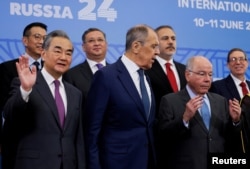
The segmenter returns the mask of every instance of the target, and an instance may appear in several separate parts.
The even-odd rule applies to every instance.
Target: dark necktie
[[[242,88],[242,92],[244,97],[248,92],[248,88],[247,90],[246,83],[245,82],[241,82],[240,85]]]
[[[166,66],[167,72],[167,76],[171,85],[172,88],[174,92],[177,92],[178,90],[178,88],[176,80],[174,73],[170,67],[171,65],[171,63],[167,63],[165,64]]]
[[[147,118],[148,118],[150,111],[150,102],[148,93],[145,85],[144,76],[144,71],[143,69],[139,69],[138,71],[140,82],[140,86],[142,98],[143,106],[144,104],[144,109],[146,113]]]
[[[55,88],[55,99],[57,107],[59,117],[61,126],[63,127],[64,126],[65,116],[65,109],[63,101],[59,91],[60,82],[59,80],[55,80],[54,82]]]
[[[203,102],[201,109],[201,115],[203,119],[205,125],[208,130],[209,130],[210,122],[210,114],[208,106],[206,102],[205,101],[204,99]]]
[[[34,61],[36,62],[32,62],[34,63],[32,64],[36,66],[36,70],[39,71],[40,70],[39,65],[41,64],[37,61]]]
[[[98,69],[98,70],[102,68],[103,66],[104,68],[103,64],[99,63],[96,64],[96,65]]]

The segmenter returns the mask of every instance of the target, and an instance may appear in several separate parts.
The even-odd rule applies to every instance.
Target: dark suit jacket
[[[152,164],[155,162],[153,156],[154,156],[153,141],[153,135],[152,131],[154,120],[154,110],[155,104],[154,99],[151,95],[152,102],[150,115],[148,120],[139,94],[126,68],[120,59],[115,63],[110,65],[102,69],[95,73],[92,85],[89,91],[86,104],[87,121],[87,131],[86,135],[88,164],[89,169],[147,169],[148,163]]]
[[[210,102],[211,110],[211,114],[210,127],[209,132],[206,128],[200,115],[198,111],[197,111],[195,116],[189,121],[189,128],[186,128],[183,123],[182,117],[185,110],[186,103],[190,100],[190,96],[185,88],[179,92],[166,95],[163,97],[160,106],[159,119],[159,123],[160,137],[166,140],[165,144],[168,145],[167,149],[162,151],[165,151],[165,157],[164,161],[160,161],[160,168],[183,169],[187,168],[194,169],[207,169],[207,157],[208,153],[221,153],[225,152],[225,142],[227,138],[229,132],[233,127],[232,123],[229,117],[229,111],[228,104],[227,100],[223,97],[219,95],[212,93],[208,93],[208,98]]]
[[[8,95],[10,91],[11,82],[13,79],[14,78],[18,76],[15,63],[18,62],[18,59],[13,59],[15,60],[6,61],[8,62],[3,62],[1,65],[0,82],[0,102],[1,110],[2,110],[6,101],[8,97]]]
[[[218,94],[223,96],[229,100],[235,98],[240,101],[241,99],[235,84],[230,74],[226,78],[219,80],[213,82],[211,86],[210,91]],[[246,82],[249,88],[250,88],[250,81],[247,80]]]
[[[16,84],[16,88],[12,92],[11,96],[6,103],[4,110],[4,114],[5,120],[3,134],[4,134],[3,141],[3,167],[10,169],[14,167],[16,169],[30,169],[39,168],[43,169],[47,168],[60,169],[61,164],[63,165],[63,169],[80,169],[84,168],[85,162],[83,134],[81,120],[81,92],[68,83],[64,82],[65,89],[67,97],[67,113],[63,130],[60,125],[57,109],[53,96],[44,78],[41,73],[38,73],[36,83],[33,87],[27,103],[22,99],[20,89],[20,83],[17,78],[12,82]]]
[[[210,91],[218,94],[225,97],[228,100],[235,98],[240,101],[241,100],[240,95],[234,82],[230,74],[226,78],[219,80],[213,82],[211,86]],[[234,137],[232,137],[232,138],[228,145],[230,152],[237,153],[242,153],[243,151],[242,146],[242,142],[240,133],[235,133]],[[241,121],[245,121],[246,122],[241,125],[244,126],[243,131],[243,133],[245,140],[244,139],[245,145],[246,147],[250,147],[249,142],[247,138],[250,137],[247,135],[250,135],[249,130],[247,125],[250,125],[250,123],[247,123],[248,120],[246,119]],[[246,113],[242,113],[242,118],[248,118],[248,116]],[[250,81],[247,80],[246,82],[249,88],[250,88]],[[248,148],[245,149],[248,150]]]
[[[82,92],[83,98],[82,100],[84,104],[89,89],[93,78],[93,74],[89,65],[86,59],[84,62],[72,68],[67,72],[63,75],[64,79],[79,89]]]
[[[0,117],[2,117],[2,112],[10,91],[11,82],[13,78],[18,76],[15,63],[18,62],[18,59],[14,59],[6,62],[1,63],[0,68]],[[0,133],[0,145],[2,142],[2,120],[1,118]]]
[[[146,72],[150,78],[156,102],[156,114],[158,114],[160,102],[162,97],[163,96],[169,93],[172,93],[173,91],[173,90],[169,81],[166,74],[157,60],[156,59],[152,66],[152,68],[146,71]],[[174,63],[175,65],[179,76],[181,88],[182,89],[184,88],[186,84],[185,71],[186,67],[182,64],[174,61]]]

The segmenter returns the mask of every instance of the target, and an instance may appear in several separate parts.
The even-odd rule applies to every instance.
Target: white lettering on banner
[[[250,4],[241,2],[220,1],[209,0],[178,0],[178,7],[181,8],[187,8],[203,10],[211,10],[218,11],[233,12],[250,13]]]
[[[29,16],[42,17],[46,17],[51,18],[49,17],[58,18],[64,18],[73,19],[73,16],[69,7],[54,6],[50,5],[44,5],[44,6],[40,4],[33,4],[17,3],[13,2],[11,3],[10,4],[10,15],[20,15]]]
[[[27,3],[10,2],[10,15],[14,15],[30,17],[31,16],[38,17],[55,18],[70,19],[74,19],[74,16],[71,11],[72,11],[70,7],[68,6],[53,5],[45,4],[47,5]],[[97,20],[97,16],[99,18],[105,18],[109,22],[114,22],[117,17],[117,12],[114,8],[110,8],[113,2],[113,0],[103,0],[96,12],[93,11],[96,9],[96,1],[94,0],[79,0],[79,3],[85,5],[83,8],[78,11],[77,15],[77,19],[82,20],[93,20],[93,21]]]
[[[114,9],[109,7],[112,5],[113,1],[114,0],[103,0],[103,1],[100,6],[97,10],[97,17],[102,17],[107,19],[107,21],[114,22],[117,17],[117,11]],[[93,0],[79,0],[80,3],[87,3],[87,6],[81,9],[78,13],[78,19],[83,20],[96,20],[96,13],[93,12],[96,6],[96,2]]]

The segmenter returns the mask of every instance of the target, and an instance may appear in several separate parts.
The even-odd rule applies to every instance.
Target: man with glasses
[[[227,100],[235,98],[239,101],[249,92],[250,86],[250,81],[247,80],[245,75],[248,68],[248,61],[246,53],[241,49],[239,48],[233,48],[228,52],[227,59],[227,65],[230,71],[230,74],[226,77],[222,79],[213,82],[210,91],[224,96]],[[241,136],[239,135],[235,136],[235,140],[232,140],[232,146],[229,146],[231,151],[234,152],[244,152],[244,149],[242,143]]]
[[[166,168],[177,169],[183,168],[202,169],[207,169],[210,162],[208,158],[211,153],[225,153],[225,143],[230,137],[231,133],[239,131],[240,125],[234,125],[240,123],[241,108],[239,102],[235,99],[229,100],[229,102],[223,97],[217,94],[208,91],[212,82],[212,70],[213,70],[211,62],[205,57],[201,56],[196,56],[189,59],[186,66],[185,76],[187,81],[186,87],[177,93],[168,94],[162,97],[159,110],[159,136],[168,138],[166,144],[168,148],[164,155],[165,161],[161,163],[160,169]]]
[[[93,76],[95,72],[104,66],[108,64],[105,59],[107,50],[107,45],[106,37],[105,33],[101,30],[97,28],[89,28],[83,33],[82,38],[82,48],[86,55],[86,60],[78,65],[72,68],[64,75],[64,79],[75,86],[76,87],[80,90],[81,90],[83,96],[82,101],[82,107],[84,111],[84,106],[87,94],[90,87]]]
[[[25,48],[25,52],[21,55],[29,58],[29,65],[31,70],[32,66],[36,66],[36,69],[41,69],[43,64],[41,57],[42,47],[43,41],[44,43],[44,38],[46,37],[47,27],[48,26],[43,23],[39,22],[34,22],[29,24],[24,28],[23,33],[22,42]],[[9,96],[9,92],[11,88],[11,82],[14,78],[18,76],[18,74],[16,68],[16,62],[18,62],[18,59],[14,59],[9,61],[4,62],[1,64],[0,85],[0,112],[2,113],[3,108]],[[3,168],[5,168],[6,162],[4,158],[3,159]],[[3,155],[4,157],[4,153],[3,151]]]

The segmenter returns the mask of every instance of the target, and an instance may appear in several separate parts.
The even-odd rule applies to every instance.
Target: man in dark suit
[[[146,71],[146,72],[150,78],[156,102],[156,112],[158,115],[160,101],[162,97],[166,94],[174,92],[176,92],[171,85],[169,78],[167,76],[166,63],[170,63],[171,65],[171,69],[173,70],[177,84],[178,90],[182,89],[185,87],[186,83],[185,75],[184,74],[185,70],[185,66],[181,63],[174,61],[174,55],[176,51],[176,36],[174,31],[172,27],[168,25],[163,25],[156,28],[155,31],[157,33],[159,41],[159,46],[160,52],[152,66],[152,68]]]
[[[29,57],[29,64],[31,67],[36,60],[40,65],[39,66],[40,70],[42,67],[42,61],[41,56],[42,46],[47,30],[47,26],[43,23],[38,22],[34,22],[29,24],[24,28],[22,41],[25,48],[25,51],[23,55]],[[2,109],[8,97],[8,94],[10,90],[10,86],[11,82],[14,78],[18,76],[15,63],[18,62],[18,59],[12,59],[14,60],[7,61],[2,63],[2,68],[0,78],[0,94],[1,92],[0,99],[0,105]]]
[[[247,92],[249,92],[250,86],[250,81],[247,80],[245,74],[248,68],[248,61],[246,53],[241,49],[239,48],[233,48],[228,52],[227,59],[227,66],[230,70],[230,74],[226,77],[222,79],[213,82],[211,86],[210,91],[224,96],[227,100],[235,98],[239,101],[243,98],[245,94],[244,94],[241,86],[240,86],[242,82],[246,84],[246,88]],[[230,147],[232,152],[241,152],[239,153],[245,152],[243,147],[242,146],[242,137],[241,135],[237,135],[231,140],[232,142]],[[245,114],[243,114],[243,117],[245,117]],[[246,139],[244,142],[247,143]]]
[[[159,46],[160,52],[152,66],[152,68],[146,71],[146,72],[150,78],[156,102],[156,118],[158,117],[159,107],[161,98],[166,94],[170,93],[175,92],[181,89],[185,87],[186,83],[185,74],[184,76],[185,69],[185,65],[182,64],[178,62],[174,61],[174,55],[176,51],[176,36],[174,31],[172,27],[168,25],[163,25],[156,28],[155,31],[157,34],[159,41]],[[164,148],[166,144],[164,140],[158,138],[157,131],[156,134],[156,143],[157,155],[158,161],[164,161],[164,157],[165,151],[168,151]],[[171,85],[171,82],[167,75],[168,71],[166,67],[166,63],[170,63],[171,65],[171,69],[173,70],[176,82],[177,82],[177,90],[175,91]],[[163,158],[162,160],[158,158]]]
[[[167,137],[166,143],[168,146],[168,151],[165,152],[165,161],[160,163],[162,168],[180,169],[184,168],[201,169],[207,169],[208,163],[208,155],[211,153],[225,153],[225,143],[229,135],[228,133],[233,131],[237,132],[240,128],[240,120],[241,110],[239,102],[235,99],[227,101],[224,97],[214,93],[208,92],[212,81],[212,65],[208,59],[202,56],[197,56],[189,58],[186,68],[185,75],[187,82],[186,88],[176,93],[173,93],[163,96],[160,104],[159,119],[159,124],[160,136]]]
[[[43,23],[38,22],[34,22],[29,24],[24,28],[22,41],[24,45],[25,49],[25,53],[22,55],[29,57],[29,65],[31,65],[36,61],[41,64],[39,67],[40,67],[41,69],[42,63],[40,56],[41,56],[42,46],[43,41],[47,31],[47,26]],[[14,59],[9,61],[4,62],[1,64],[0,83],[0,117],[2,117],[2,111],[8,97],[10,90],[11,82],[14,78],[18,76],[15,63],[18,62],[18,59]],[[0,125],[0,146],[1,148],[2,132],[2,125]]]
[[[4,157],[6,161],[5,167],[9,169],[11,168],[20,169],[48,168],[52,169],[81,169],[85,168],[84,144],[81,117],[81,92],[70,84],[62,80],[62,74],[68,70],[71,64],[73,49],[72,43],[66,33],[59,30],[50,32],[44,41],[43,46],[42,57],[44,61],[44,68],[38,73],[34,65],[30,71],[29,62],[28,56],[21,56],[16,64],[19,79],[16,78],[13,82],[14,86],[10,97],[6,103],[4,110],[4,116],[5,120],[3,134],[4,143],[3,150],[6,152]],[[12,151],[14,146],[15,151]]]
[[[155,165],[155,159],[153,135],[153,127],[155,115],[155,104],[153,94],[149,83],[144,74],[139,75],[138,71],[142,72],[147,69],[151,68],[155,55],[159,54],[158,44],[159,44],[157,36],[153,29],[145,25],[137,25],[128,30],[126,37],[126,42],[125,53],[117,62],[106,67],[96,72],[86,100],[87,127],[86,138],[86,142],[88,162],[88,169],[153,169]],[[147,101],[145,104],[142,100]],[[139,81],[139,76],[142,79]],[[144,88],[146,90],[140,91]]]
[[[86,60],[82,63],[72,68],[67,72],[64,75],[64,79],[75,86],[76,87],[80,90],[81,90],[83,96],[82,103],[82,107],[84,110],[84,106],[87,94],[90,87],[91,81],[92,83],[93,74],[99,69],[98,66],[100,63],[103,67],[107,65],[105,58],[107,50],[107,44],[106,37],[105,33],[101,30],[97,28],[89,28],[83,33],[82,38],[82,48],[86,55]]]
[[[210,91],[221,95],[225,97],[229,100],[235,98],[240,101],[243,96],[244,96],[240,84],[242,82],[244,82],[248,85],[246,86],[249,92],[250,85],[250,81],[246,80],[245,74],[248,68],[248,61],[246,53],[241,49],[239,48],[233,48],[228,52],[227,59],[227,66],[230,70],[230,74],[225,78],[218,80],[217,80],[212,83]]]

